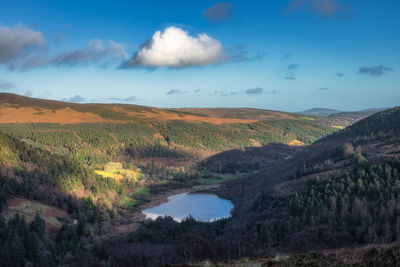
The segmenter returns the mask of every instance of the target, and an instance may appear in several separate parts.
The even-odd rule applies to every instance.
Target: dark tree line
[[[307,184],[303,190],[285,199],[266,197],[256,207],[260,212],[271,215],[274,220],[262,221],[257,222],[257,231],[267,246],[273,246],[282,242],[294,242],[303,234],[308,233],[308,238],[313,238],[319,240],[329,240],[333,244],[335,240],[351,242],[362,244],[367,243],[400,241],[400,181],[400,160],[397,158],[387,163],[379,164],[365,162],[358,165],[352,173],[339,177],[334,177],[318,182],[314,181]]]
[[[0,217],[0,266],[26,266],[28,263],[34,266],[55,266],[57,259],[54,249],[54,245],[48,240],[44,233],[45,231],[45,221],[37,215],[31,223],[26,223],[25,219],[18,214],[16,214],[6,222],[4,218]]]

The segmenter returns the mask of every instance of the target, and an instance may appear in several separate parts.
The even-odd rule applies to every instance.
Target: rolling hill
[[[143,119],[149,120],[154,119],[158,121],[183,120],[189,122],[202,122],[214,124],[233,123],[251,123],[262,120],[269,119],[294,119],[298,117],[294,114],[290,114],[282,112],[244,108],[232,109],[217,108],[211,109],[201,109],[189,108],[175,109],[155,108],[135,105],[117,104],[81,104],[49,100],[32,98],[13,94],[4,93],[0,93],[0,123],[58,123],[62,124],[85,123],[123,123],[132,122]]]
[[[342,112],[340,111],[335,109],[321,108],[313,108],[304,111],[298,112],[296,113],[309,116],[319,116],[323,117],[324,116],[329,116],[338,113]]]
[[[295,145],[309,144],[331,132],[336,129],[307,119],[303,119],[299,115],[273,111],[250,109],[165,109],[131,105],[109,104],[78,104],[30,98],[11,94],[0,94],[0,131],[37,147],[62,155],[74,157],[83,163],[98,168],[110,161],[126,161],[130,159],[136,159],[158,157],[183,159],[190,161],[196,161],[216,153],[236,148],[242,148],[256,146],[262,146],[269,143],[281,143]]]

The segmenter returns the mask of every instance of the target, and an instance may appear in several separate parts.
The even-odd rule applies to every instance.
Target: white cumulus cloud
[[[121,67],[164,67],[177,68],[212,65],[226,61],[228,58],[223,49],[221,43],[217,40],[204,33],[196,36],[197,37],[190,36],[188,32],[176,27],[172,26],[167,28],[163,31],[158,31],[153,34],[152,38],[141,45],[139,49],[130,60],[124,63]]]

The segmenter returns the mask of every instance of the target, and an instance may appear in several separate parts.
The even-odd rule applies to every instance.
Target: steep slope
[[[128,183],[124,184],[117,183],[114,179],[104,178],[94,173],[93,170],[87,168],[74,159],[54,154],[44,150],[30,146],[24,142],[15,139],[0,133],[0,172],[1,180],[0,195],[1,197],[0,208],[6,204],[8,199],[17,196],[38,200],[48,204],[61,207],[65,204],[70,206],[74,203],[66,203],[72,198],[78,199],[89,196],[94,200],[101,199],[102,205],[110,210],[112,201],[128,190],[132,185]]]
[[[132,181],[118,182],[113,179],[101,177],[74,159],[54,154],[31,146],[23,142],[0,133],[0,266],[58,266],[63,258],[67,253],[75,253],[82,250],[83,244],[81,240],[90,236],[102,221],[107,220],[112,213],[112,202],[136,185]]]
[[[236,203],[252,203],[244,205],[240,204],[237,210],[239,221],[248,225],[253,225],[253,229],[265,245],[296,249],[301,248],[305,250],[310,249],[336,247],[347,245],[397,241],[400,233],[399,223],[400,217],[400,158],[400,109],[396,107],[373,115],[343,130],[326,137],[314,144],[295,153],[290,160],[281,160],[279,166],[267,173],[261,173],[258,178],[254,179],[255,183],[244,188],[246,192]],[[244,185],[236,180],[228,191],[233,192],[239,186]]]
[[[398,135],[400,131],[400,107],[396,107],[387,110],[376,113],[370,116],[366,119],[362,120],[343,130],[331,135],[320,141],[321,142],[333,140],[345,140],[358,138],[359,139],[370,139],[375,137],[392,136]]]

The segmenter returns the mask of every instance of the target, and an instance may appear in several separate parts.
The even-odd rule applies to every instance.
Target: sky
[[[82,103],[123,103],[161,107],[246,107],[290,111],[299,111],[316,107],[332,108],[342,110],[356,110],[400,105],[400,1],[396,0],[270,0],[266,1],[248,0],[223,2],[203,0],[157,1],[46,0],[24,1],[14,0],[2,2],[0,10],[0,91],[34,97]]]

